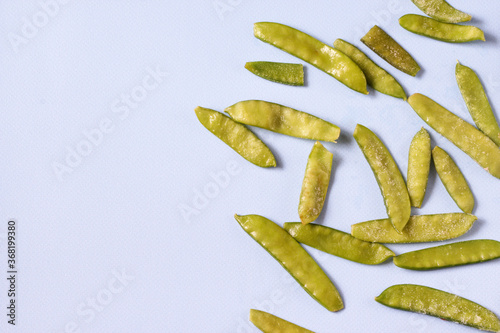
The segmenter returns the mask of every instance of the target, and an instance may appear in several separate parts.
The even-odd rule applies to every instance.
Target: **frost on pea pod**
[[[443,22],[452,23],[458,23],[472,20],[470,15],[459,10],[458,10],[450,5],[444,0],[411,0],[415,5],[426,14],[435,19]]]
[[[252,323],[260,330],[265,333],[314,333],[314,332],[299,326],[283,319],[266,312],[253,309],[251,309],[249,318]]]
[[[410,145],[408,161],[407,184],[409,194],[412,206],[420,208],[422,204],[425,195],[430,167],[431,157],[431,143],[429,133],[422,127],[420,131],[413,138]]]
[[[267,80],[274,82],[295,86],[304,86],[304,72],[302,64],[283,63],[260,61],[254,62],[248,62],[245,64],[245,68],[254,74]]]

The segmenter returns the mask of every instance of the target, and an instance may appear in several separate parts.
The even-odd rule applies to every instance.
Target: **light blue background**
[[[297,207],[305,164],[313,142],[254,130],[275,152],[279,166],[275,169],[261,169],[245,161],[201,126],[192,110],[198,105],[220,110],[243,99],[264,99],[312,113],[340,126],[343,132],[337,144],[325,144],[334,154],[333,181],[319,223],[347,231],[353,223],[387,216],[374,176],[351,135],[357,122],[371,128],[386,144],[406,176],[408,146],[414,134],[423,126],[430,130],[433,145],[439,145],[451,154],[467,178],[477,203],[473,213],[479,217],[472,230],[459,240],[483,238],[500,239],[498,212],[499,183],[456,147],[425,125],[405,102],[370,90],[370,96],[360,95],[307,64],[305,87],[290,87],[262,80],[243,69],[244,62],[259,60],[294,62],[301,61],[252,37],[252,23],[259,21],[274,21],[292,25],[330,44],[338,37],[354,43],[397,78],[409,93],[422,92],[471,122],[453,76],[456,60],[475,69],[483,82],[498,119],[500,107],[499,2],[454,0],[453,5],[473,15],[473,23],[486,31],[487,43],[449,44],[411,34],[397,25],[400,15],[420,12],[409,0],[365,1],[356,5],[349,1],[250,1],[246,0],[194,1],[65,1],[47,17],[38,1],[1,1],[0,11],[0,272],[6,272],[5,231],[9,218],[18,222],[18,324],[14,330],[5,322],[7,280],[0,278],[0,331],[5,332],[62,332],[74,326],[81,332],[257,332],[247,319],[250,307],[262,309],[318,332],[473,332],[467,328],[430,317],[389,309],[372,300],[389,285],[401,283],[423,284],[462,295],[500,313],[499,261],[429,272],[407,271],[388,263],[374,267],[357,264],[307,248],[334,281],[345,300],[345,310],[332,314],[308,296],[261,247],[245,234],[233,218],[233,214],[261,214],[279,223],[298,220]],[[379,24],[414,56],[423,69],[416,78],[395,70],[358,41],[373,24]],[[416,214],[459,212],[432,169],[425,204]],[[65,164],[68,153],[79,148],[92,150],[58,179],[53,164]],[[103,126],[110,130],[89,147],[85,147],[85,133]],[[142,99],[132,108],[120,102],[121,95],[135,93]],[[428,246],[422,244],[390,246],[397,254]],[[154,89],[148,73],[151,69],[166,73]],[[228,170],[232,172],[227,182],[217,186],[212,177]],[[25,20],[42,26],[23,38]],[[198,192],[209,191],[212,197],[194,207]],[[180,211],[188,206],[197,211],[185,218]],[[25,39],[21,45],[13,45],[14,34]],[[140,95],[144,80],[151,89]],[[115,277],[124,274],[129,278],[122,282]],[[224,5],[225,12],[216,9],[215,4]],[[90,307],[93,298],[101,305]]]

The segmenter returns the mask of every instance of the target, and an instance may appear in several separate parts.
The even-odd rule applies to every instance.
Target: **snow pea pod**
[[[381,93],[406,100],[406,95],[402,87],[395,78],[382,68],[380,67],[374,62],[363,52],[353,45],[341,39],[337,39],[334,43],[334,47],[349,56],[364,72],[368,85]]]
[[[429,16],[435,19],[443,22],[452,23],[457,23],[470,21],[472,16],[456,9],[450,5],[444,0],[412,0],[413,3],[422,11]]]
[[[283,63],[271,62],[258,61],[256,62],[248,62],[245,64],[245,68],[254,74],[263,78],[267,80],[279,83],[296,86],[304,86],[304,73],[302,64]]]
[[[364,94],[368,94],[366,87],[366,79],[361,69],[347,55],[329,46],[307,34],[288,26],[282,24],[270,22],[259,22],[254,24],[254,36],[259,39],[276,47],[307,62],[330,75],[348,87],[356,91]]]
[[[470,68],[459,63],[457,63],[455,72],[458,85],[464,100],[471,115],[477,127],[499,146],[500,146],[500,128],[494,115],[483,87],[476,73]]]
[[[469,240],[471,241],[458,242],[439,246],[405,253],[394,257],[394,264],[399,267],[414,270],[427,270],[477,263],[500,258],[500,242],[493,240]]]
[[[487,171],[495,177],[500,178],[500,150],[493,141],[480,131],[462,119],[429,98],[423,95],[417,93],[412,95],[408,98],[408,102],[417,114],[430,126],[453,143],[473,159]]]
[[[243,157],[252,163],[261,167],[276,167],[276,161],[271,151],[256,135],[243,125],[235,121],[221,113],[213,110],[200,107],[196,107],[195,112],[201,124]]]
[[[298,209],[299,216],[303,224],[309,223],[317,219],[321,212],[323,207],[330,180],[332,166],[333,154],[328,151],[318,140],[314,145],[309,156],[303,181]]]
[[[405,182],[397,165],[390,153],[380,139],[370,130],[359,124],[355,127],[354,137],[362,151],[374,174],[382,194],[388,215],[391,222],[397,232],[401,233],[410,217],[411,209],[410,200]]]
[[[314,260],[297,241],[278,225],[266,218],[258,215],[247,215],[243,216],[235,215],[235,218],[240,225],[248,234],[271,254],[304,289],[313,298],[330,311],[340,311],[343,307],[343,302],[337,290],[326,274]]]
[[[381,244],[363,241],[356,238],[347,233],[321,225],[313,224],[304,225],[300,223],[289,222],[284,224],[284,229],[294,238],[299,242],[315,248],[319,250],[345,259],[364,264],[371,265],[379,264],[385,261],[389,258],[395,255],[391,250]]]
[[[432,150],[432,155],[437,172],[446,189],[461,210],[467,213],[472,213],[474,206],[474,198],[470,189],[462,173],[451,157],[442,149],[437,146]]]
[[[411,216],[409,221],[401,234],[397,233],[391,224],[389,219],[383,219],[363,222],[352,225],[351,234],[355,237],[362,240],[370,242],[391,243],[408,243],[429,242],[446,240],[458,237],[466,233],[477,219],[477,217],[469,214],[461,213],[450,213],[446,214],[424,215],[417,215]]]
[[[420,208],[422,204],[425,195],[428,179],[431,157],[431,144],[430,137],[427,131],[422,127],[420,131],[416,133],[410,145],[408,162],[407,183],[408,190],[412,206]]]
[[[317,140],[334,142],[339,136],[340,130],[337,126],[319,118],[307,113],[274,103],[256,100],[240,101],[224,110],[237,122],[266,129],[275,132],[296,137]]]
[[[402,310],[425,314],[479,329],[488,331],[497,332],[500,330],[500,322],[494,313],[482,306],[469,300],[453,294],[425,286],[408,284],[401,284],[392,286],[383,291],[375,300],[380,303],[386,306]]]
[[[266,312],[252,309],[250,311],[250,321],[260,330],[265,333],[314,333],[314,332],[294,324],[290,322],[273,315]]]
[[[402,16],[399,20],[399,24],[405,29],[413,33],[421,35],[441,41],[455,43],[460,43],[478,40],[485,41],[484,32],[480,29],[473,26],[461,25],[450,23],[444,23],[425,16],[410,14]]]
[[[403,48],[390,36],[386,32],[376,25],[371,28],[365,36],[361,38],[362,42],[378,55],[390,64],[403,72],[412,76],[416,76],[420,68],[418,64],[408,52]]]

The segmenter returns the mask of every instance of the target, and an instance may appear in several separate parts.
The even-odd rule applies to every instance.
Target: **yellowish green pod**
[[[248,62],[245,64],[245,68],[254,74],[263,78],[270,81],[294,86],[304,86],[304,72],[302,64],[283,63],[259,61],[254,62]]]
[[[408,190],[412,206],[420,208],[422,204],[425,195],[430,167],[431,157],[431,143],[429,133],[422,127],[420,131],[416,133],[410,145],[408,162],[407,183]]]
[[[249,320],[260,330],[265,333],[314,333],[314,332],[299,326],[266,312],[253,309],[250,309],[250,315]]]
[[[452,23],[459,23],[469,21],[471,20],[471,15],[468,14],[456,9],[450,5],[444,0],[411,0],[415,5],[426,14],[431,17],[435,19],[443,22]]]

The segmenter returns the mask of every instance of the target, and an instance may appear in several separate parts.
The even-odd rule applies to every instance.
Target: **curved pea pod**
[[[450,5],[444,0],[412,0],[413,3],[422,11],[429,16],[435,19],[443,22],[452,23],[457,23],[469,21],[471,20],[471,15],[468,14],[456,9]]]
[[[297,241],[278,225],[264,217],[257,215],[251,215],[241,216],[235,215],[235,218],[243,229],[283,266],[288,273],[300,284],[309,295],[330,311],[340,311],[343,307],[343,303],[339,293],[329,278],[314,260]]]
[[[374,62],[363,52],[353,45],[341,39],[337,39],[334,43],[334,47],[349,56],[364,72],[366,78],[367,84],[377,91],[387,95],[406,100],[406,95],[402,87],[394,77]]]
[[[496,332],[500,331],[500,321],[494,313],[480,305],[457,295],[421,285],[403,284],[392,286],[383,291],[375,300],[380,303],[389,307],[428,315],[455,322],[464,325],[487,331]]]
[[[345,259],[364,264],[371,265],[379,264],[396,255],[391,250],[381,244],[363,241],[356,238],[347,233],[328,227],[315,224],[304,225],[300,223],[285,223],[284,228],[289,234],[299,242],[307,245],[322,251]]]
[[[260,330],[265,333],[314,333],[314,332],[294,324],[290,322],[273,315],[266,312],[253,309],[251,309],[249,318],[252,323]]]
[[[212,133],[224,142],[244,158],[256,165],[262,167],[276,167],[276,162],[274,156],[270,150],[256,135],[243,125],[235,121],[221,113],[213,110],[200,107],[196,107],[195,112],[200,123]]]
[[[410,54],[390,36],[386,32],[376,25],[371,28],[365,36],[361,38],[362,42],[378,55],[394,67],[409,75],[414,76],[420,71],[420,67]]]
[[[471,115],[477,127],[499,146],[500,146],[500,128],[491,107],[483,87],[476,73],[470,68],[459,63],[457,63],[455,72],[458,85],[464,100]]]
[[[259,22],[254,24],[254,36],[259,39],[276,47],[309,63],[333,77],[348,87],[356,91],[364,94],[368,94],[366,87],[366,79],[361,69],[347,56],[343,53],[327,45],[311,36],[291,27],[282,24],[270,22]]]
[[[294,86],[304,86],[304,72],[302,64],[282,63],[272,62],[258,61],[256,62],[248,62],[245,64],[245,68],[254,74],[263,78],[270,81]]]
[[[473,159],[487,171],[495,177],[500,178],[500,150],[493,141],[480,131],[473,126],[424,95],[416,93],[412,95],[408,98],[408,102],[417,114],[430,126],[453,143]]]
[[[461,25],[441,22],[428,17],[412,14],[403,15],[399,20],[399,24],[405,29],[413,33],[446,42],[456,43],[460,43],[478,40],[485,41],[484,32],[479,28],[472,26]]]
[[[422,127],[420,131],[416,133],[410,145],[408,162],[407,183],[408,190],[412,206],[420,208],[422,204],[425,195],[428,179],[431,157],[431,144],[430,137],[427,131]]]
[[[321,212],[323,207],[329,185],[332,166],[333,154],[328,151],[320,142],[316,142],[313,147],[309,156],[303,181],[298,209],[299,216],[303,224],[309,223],[317,219]]]
[[[450,213],[446,214],[424,215],[411,216],[409,221],[401,234],[397,233],[391,224],[389,219],[383,219],[363,222],[352,225],[351,230],[351,234],[355,237],[362,240],[370,242],[391,243],[407,243],[430,242],[452,239],[460,236],[466,233],[477,219],[477,217],[473,215],[462,213]]]
[[[410,200],[405,182],[393,158],[388,150],[379,138],[371,131],[371,130],[359,124],[355,127],[354,137],[362,151],[374,174],[382,194],[388,215],[391,222],[397,232],[401,233],[406,224],[410,218],[411,210]]]
[[[295,137],[315,140],[335,142],[340,134],[340,130],[337,126],[319,118],[307,113],[274,103],[256,100],[249,100],[239,102],[225,109],[225,111],[237,122],[266,129],[275,132]]]
[[[471,241],[458,242],[405,253],[397,256],[393,260],[395,265],[402,268],[414,270],[427,270],[478,263],[495,259],[500,258],[500,242],[493,240],[469,240]]]
[[[446,189],[450,195],[457,204],[460,209],[466,213],[472,213],[474,206],[474,198],[465,178],[458,167],[453,160],[444,150],[437,146],[433,149],[432,154],[436,169],[439,176]]]

